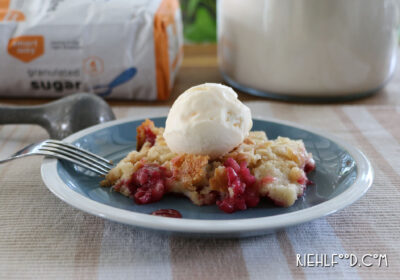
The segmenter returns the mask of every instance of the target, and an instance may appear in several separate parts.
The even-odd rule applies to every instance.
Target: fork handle
[[[0,124],[36,124],[43,125],[46,121],[46,117],[45,112],[43,106],[38,105],[36,106],[0,106]]]

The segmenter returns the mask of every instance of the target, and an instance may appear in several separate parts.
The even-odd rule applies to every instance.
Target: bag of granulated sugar
[[[0,96],[23,97],[58,97],[77,92],[93,92],[107,98],[149,100],[164,100],[168,98],[182,58],[182,22],[178,0],[0,0]]]

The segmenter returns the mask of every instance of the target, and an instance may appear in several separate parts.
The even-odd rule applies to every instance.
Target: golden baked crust
[[[307,153],[302,141],[279,137],[275,140],[269,140],[264,132],[260,131],[250,132],[247,138],[237,147],[230,152],[219,158],[211,160],[208,156],[185,154],[177,154],[170,151],[163,137],[163,128],[155,127],[153,121],[147,120],[137,128],[137,151],[132,151],[111,170],[101,185],[110,187],[126,196],[134,197],[137,203],[148,203],[158,200],[164,193],[179,193],[185,195],[194,203],[198,205],[212,204],[217,203],[224,212],[231,212],[244,209],[257,205],[260,197],[268,197],[278,205],[286,207],[291,206],[303,193],[309,181],[305,171],[309,172],[314,169],[315,164],[311,154]],[[153,188],[154,184],[158,186],[157,192]]]

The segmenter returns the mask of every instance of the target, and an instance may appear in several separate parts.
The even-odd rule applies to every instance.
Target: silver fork
[[[64,160],[69,161],[87,169],[100,175],[106,175],[110,171],[113,166],[112,161],[108,160],[88,151],[79,148],[71,144],[57,140],[50,139],[34,144],[32,144],[26,147],[12,155],[8,159],[0,160],[0,164],[11,160],[28,156],[37,155],[41,155],[53,157]]]

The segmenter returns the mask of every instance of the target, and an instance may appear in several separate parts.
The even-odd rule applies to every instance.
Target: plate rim
[[[308,222],[334,213],[352,204],[364,195],[373,184],[374,176],[374,171],[371,163],[362,151],[347,142],[321,130],[304,126],[294,122],[267,117],[254,116],[253,120],[267,121],[299,128],[331,140],[349,153],[356,162],[358,170],[356,180],[344,192],[333,198],[314,206],[288,213],[265,217],[225,220],[179,219],[160,217],[118,208],[95,201],[69,188],[62,180],[57,171],[57,159],[51,158],[44,158],[41,167],[41,174],[43,182],[53,194],[66,203],[84,212],[109,220],[129,225],[156,230],[185,233],[214,234],[245,233],[251,231],[268,231],[292,226]],[[96,125],[82,130],[67,137],[62,141],[71,142],[98,130],[125,123],[146,119],[142,117],[136,116],[112,121]],[[164,115],[150,117],[152,118],[167,117]]]

